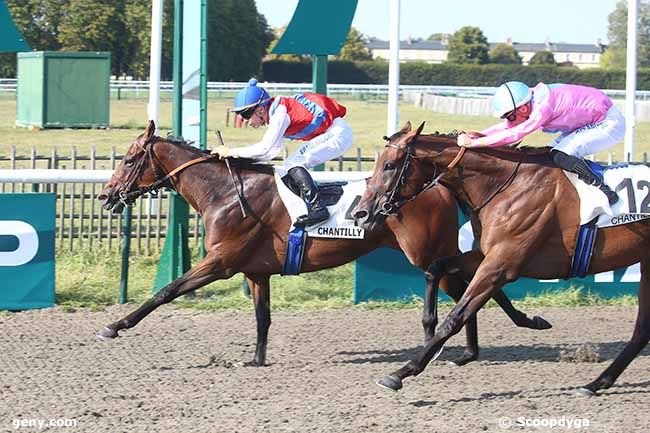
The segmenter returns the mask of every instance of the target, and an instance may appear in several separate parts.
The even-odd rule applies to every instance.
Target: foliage
[[[9,0],[8,5],[17,26],[34,50],[110,51],[112,56],[112,74],[117,75],[130,75],[136,78],[146,78],[149,70],[151,19],[151,3],[138,0],[118,0],[110,2],[102,0]],[[254,0],[208,0],[208,79],[217,81],[244,80],[260,72],[261,61],[272,38],[266,19],[258,13]],[[162,79],[172,79],[174,0],[164,0],[163,23]],[[1,54],[0,59],[0,76],[15,76],[15,54]]]
[[[363,34],[353,27],[351,27],[347,38],[343,45],[340,54],[336,57],[341,60],[356,61],[368,61],[373,59],[370,51],[366,46],[366,39]]]
[[[625,49],[621,48],[609,47],[605,51],[600,58],[600,67],[605,69],[620,68],[624,68],[626,64],[626,53]]]
[[[268,46],[266,60],[278,60],[298,62],[306,62],[310,60],[310,55],[288,54],[273,54],[272,52],[273,50],[284,33],[286,31],[287,25],[284,25],[279,27],[272,30],[273,39]]]
[[[407,62],[400,65],[400,80],[402,84],[425,85],[474,86],[497,86],[503,82],[515,79],[530,84],[535,84],[540,81],[549,83],[560,82],[587,85],[605,89],[625,89],[625,71],[620,69],[604,69],[598,68],[580,69],[576,67],[565,67],[561,65],[505,65],[495,64],[479,65],[467,64],[461,65],[448,63],[438,64],[431,64],[424,62]],[[388,62],[377,60],[362,62],[349,62],[332,60],[328,64],[328,81],[332,83],[355,84],[386,84],[388,80]],[[309,61],[286,62],[279,60],[272,60],[263,62],[262,76],[265,81],[276,82],[311,82],[311,65]],[[637,84],[639,90],[650,90],[650,69],[638,69]]]
[[[539,51],[534,54],[531,58],[529,62],[530,65],[556,65],[555,57],[551,51],[543,50],[544,51]]]
[[[448,40],[450,36],[449,34],[445,33],[434,33],[425,39],[428,41],[442,41],[446,39]]]
[[[607,53],[613,50],[603,61],[601,57],[601,66],[611,68],[624,68],[626,60],[625,52],[627,44],[627,1],[622,0],[617,3],[615,10],[611,12],[608,18],[608,38],[611,44],[605,52]],[[638,67],[650,67],[650,0],[642,0],[639,2],[638,13],[637,54]]]
[[[499,44],[492,48],[489,52],[489,63],[496,64],[522,64],[522,59],[516,49],[512,45],[506,44]]]
[[[461,28],[453,34],[449,41],[448,62],[458,64],[483,64],[488,63],[489,59],[488,53],[489,45],[486,38],[479,27],[466,26]]]

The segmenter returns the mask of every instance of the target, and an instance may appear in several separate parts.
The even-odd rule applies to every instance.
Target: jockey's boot
[[[570,155],[558,150],[551,150],[551,158],[558,167],[571,172],[577,174],[579,179],[590,185],[598,187],[606,196],[611,206],[619,200],[618,196],[609,186],[604,183],[603,179],[594,172],[589,164],[584,159]]]
[[[308,213],[297,218],[296,225],[312,226],[326,221],[329,217],[329,212],[319,196],[318,188],[307,170],[303,167],[298,166],[290,169],[288,173],[291,178],[300,190],[301,196],[307,207]]]

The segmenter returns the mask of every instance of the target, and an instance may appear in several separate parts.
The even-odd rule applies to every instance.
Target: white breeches
[[[302,143],[296,151],[285,159],[284,166],[287,170],[297,166],[301,166],[308,169],[340,156],[352,146],[353,140],[353,136],[352,131],[346,121],[341,118],[335,118],[331,126],[322,134]]]
[[[612,106],[609,109],[604,119],[596,123],[586,125],[574,131],[562,134],[551,143],[552,148],[577,157],[583,157],[606,149],[616,144],[625,138],[625,119],[621,113],[616,107]]]

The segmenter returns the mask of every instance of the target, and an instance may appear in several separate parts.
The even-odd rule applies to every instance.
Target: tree
[[[604,58],[601,56],[601,65],[604,67],[612,67],[625,68],[625,54],[627,43],[627,1],[622,0],[617,3],[615,10],[608,17],[608,36],[610,44],[605,53],[613,51]],[[640,0],[639,4],[638,13],[637,56],[638,66],[645,67],[650,67],[650,0]]]
[[[63,16],[62,8],[71,0],[7,0],[7,6],[15,24],[27,41],[33,50],[57,50],[61,47],[58,38],[58,28]],[[16,73],[16,53],[0,53],[0,77],[13,77]]]
[[[530,65],[556,65],[555,57],[552,52],[545,50],[541,51],[537,51],[531,58],[529,62]]]
[[[600,57],[600,67],[606,69],[620,68],[624,68],[626,64],[626,53],[625,49],[621,48],[612,47],[608,47]]]
[[[272,34],[273,34],[273,38],[269,44],[267,50],[267,54],[266,58],[270,60],[298,61],[307,61],[311,58],[307,55],[289,54],[272,54],[272,51],[275,47],[286,30],[288,25],[284,25],[273,29]]]
[[[447,61],[451,63],[464,64],[464,63],[477,64],[484,64],[488,62],[489,58],[488,54],[489,46],[486,38],[479,27],[465,26],[453,34],[449,41],[449,49]]]
[[[450,35],[446,33],[432,33],[428,38],[427,36],[426,41],[442,41],[446,39],[449,39]]]
[[[372,60],[372,55],[370,51],[366,46],[366,39],[363,34],[353,27],[351,27],[347,38],[343,45],[338,58],[342,60],[357,61],[365,61]]]
[[[147,78],[149,69],[151,18],[151,3],[137,0],[10,0],[8,4],[15,22],[34,50],[71,50],[110,51],[112,60],[112,73],[116,75],[131,75],[137,78]],[[262,59],[273,36],[264,17],[258,13],[254,0],[208,0],[208,80],[235,80],[244,81],[260,72]],[[161,78],[172,79],[174,0],[163,0],[163,42]],[[0,75],[15,76],[15,54],[0,55]]]
[[[489,52],[489,62],[496,64],[522,64],[522,59],[519,55],[516,49],[512,46],[508,44],[499,44],[492,48]]]
[[[68,3],[62,8],[66,19],[60,23],[58,39],[61,44],[61,49],[68,51],[111,51],[112,72],[117,75],[121,75],[127,71],[129,62],[133,60],[126,55],[126,49],[128,36],[124,20],[125,1],[106,2],[102,0],[76,0]]]

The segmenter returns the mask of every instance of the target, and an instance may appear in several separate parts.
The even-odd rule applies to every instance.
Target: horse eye
[[[125,166],[130,167],[134,165],[135,164],[135,160],[133,159],[128,159],[130,160],[125,160],[124,162]]]
[[[396,166],[395,166],[394,162],[390,161],[387,161],[384,166],[384,170],[388,171],[390,170],[394,170]]]

